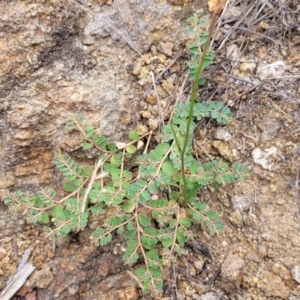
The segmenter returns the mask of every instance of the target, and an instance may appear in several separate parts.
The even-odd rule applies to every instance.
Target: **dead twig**
[[[23,286],[27,279],[33,272],[35,268],[31,263],[27,263],[31,253],[31,249],[27,249],[24,253],[15,275],[11,276],[7,283],[6,287],[3,289],[0,295],[0,300],[7,300],[11,299],[16,292]]]

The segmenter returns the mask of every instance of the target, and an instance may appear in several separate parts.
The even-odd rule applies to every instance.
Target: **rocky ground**
[[[231,162],[238,161],[247,165],[251,171],[250,180],[220,189],[209,188],[200,192],[201,199],[218,211],[224,223],[225,231],[213,238],[200,228],[195,228],[196,242],[188,246],[189,255],[177,259],[167,276],[164,299],[199,300],[233,299],[237,300],[300,299],[300,219],[299,215],[300,131],[300,91],[299,87],[300,69],[300,5],[295,1],[233,1],[228,2],[217,25],[214,41],[216,56],[213,64],[205,73],[207,84],[199,93],[199,101],[222,101],[231,107],[234,116],[228,126],[218,126],[212,121],[200,123],[195,134],[195,150],[200,160],[221,159]],[[53,0],[47,5],[41,1],[33,4],[29,1],[15,1],[13,6],[8,6],[6,16],[1,16],[1,23],[11,35],[11,40],[1,40],[4,50],[1,58],[2,100],[0,104],[1,122],[1,154],[2,164],[1,193],[20,188],[33,190],[38,186],[59,184],[51,161],[57,146],[72,154],[79,146],[77,141],[66,135],[63,124],[68,112],[82,112],[96,124],[98,119],[103,132],[115,139],[121,139],[128,129],[135,128],[141,133],[158,128],[161,108],[166,120],[176,102],[185,101],[190,89],[187,71],[188,56],[185,45],[188,38],[184,30],[185,21],[195,10],[207,20],[206,4],[201,1],[118,1],[78,2]],[[89,240],[90,229],[57,241],[55,245],[44,238],[43,230],[38,226],[29,225],[20,217],[12,216],[0,202],[0,289],[4,288],[9,277],[16,272],[19,259],[27,248],[32,249],[31,261],[37,269],[13,299],[83,299],[124,300],[151,299],[144,296],[122,262],[122,241],[116,240],[106,247],[95,247]],[[156,80],[159,104],[152,88],[151,70]],[[27,21],[29,29],[21,34],[20,23]],[[9,28],[7,24],[10,17],[18,20]],[[52,16],[59,25],[53,30],[51,20]]]

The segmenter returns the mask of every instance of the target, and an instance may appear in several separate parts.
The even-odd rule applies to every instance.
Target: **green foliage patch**
[[[146,292],[161,293],[163,288],[163,266],[169,264],[174,254],[184,253],[187,240],[193,238],[192,226],[198,223],[212,235],[223,230],[222,223],[217,213],[199,199],[199,191],[209,185],[222,186],[247,177],[248,171],[246,167],[236,162],[231,166],[221,161],[201,163],[194,157],[192,143],[194,130],[197,123],[204,118],[210,118],[223,125],[227,124],[231,116],[230,109],[220,102],[214,103],[195,103],[196,94],[192,93],[190,102],[176,105],[172,119],[160,132],[161,142],[148,152],[143,145],[143,141],[149,136],[141,136],[135,131],[129,132],[130,143],[113,143],[98,133],[80,117],[74,117],[68,121],[68,126],[80,132],[83,138],[82,149],[86,151],[99,151],[99,157],[94,167],[86,166],[81,168],[68,154],[58,153],[55,159],[55,164],[64,177],[63,187],[66,193],[64,199],[59,199],[54,190],[47,188],[34,195],[20,191],[8,195],[4,200],[13,212],[23,212],[31,223],[43,223],[48,236],[52,239],[58,236],[66,236],[71,231],[77,232],[85,228],[91,215],[104,219],[100,226],[91,234],[91,240],[100,246],[110,243],[115,233],[124,237],[126,248],[123,258],[128,265],[135,265],[141,257],[145,265],[135,269],[135,274]],[[213,51],[204,47],[210,39],[207,31],[198,34],[198,28],[203,25],[195,14],[189,21],[190,25],[188,32],[192,34],[193,41],[189,45],[192,58],[189,66],[195,89],[202,84],[201,71],[212,62]],[[135,155],[137,170],[126,169],[126,161]],[[106,209],[114,209],[114,217],[105,217]],[[144,153],[137,155],[143,149]]]

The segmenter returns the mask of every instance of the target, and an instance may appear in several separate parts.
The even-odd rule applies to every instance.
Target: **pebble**
[[[172,54],[173,44],[168,42],[166,43],[161,42],[157,47],[157,50],[161,53],[166,55],[167,56],[172,56]]]
[[[215,133],[215,139],[220,140],[222,140],[228,142],[232,137],[229,131],[222,127],[218,127]]]
[[[0,250],[0,260],[4,259],[7,255],[7,250],[1,247]]]
[[[275,147],[273,146],[264,150],[263,150],[259,148],[255,148],[252,152],[252,156],[254,163],[260,165],[262,168],[270,171],[273,170],[276,165],[276,160],[281,156],[278,149]],[[274,158],[276,158],[275,162],[274,159]]]
[[[294,265],[292,269],[291,270],[291,274],[293,279],[299,284],[300,284],[300,266],[298,265]]]
[[[137,133],[141,136],[149,132],[149,130],[147,126],[145,125],[138,125],[136,129]]]
[[[226,257],[226,258],[222,265],[221,270],[221,274],[222,278],[226,280],[228,282],[233,284],[234,286],[239,287],[241,284],[242,279],[245,266],[246,266],[245,261],[236,255],[230,254]]]
[[[219,153],[223,158],[231,162],[233,162],[238,159],[237,154],[237,150],[232,148],[232,146],[231,145],[221,141],[213,141],[212,145]]]
[[[289,295],[289,287],[285,285],[281,278],[278,276],[272,273],[273,272],[264,271],[259,278],[257,285],[258,287],[261,291],[266,297],[279,297],[283,299],[288,299]]]
[[[157,104],[157,99],[154,91],[151,91],[146,97],[146,102],[148,102],[148,103],[153,105]]]
[[[154,131],[155,130],[157,129],[159,125],[159,121],[156,119],[151,119],[150,117],[149,122],[149,128]]]

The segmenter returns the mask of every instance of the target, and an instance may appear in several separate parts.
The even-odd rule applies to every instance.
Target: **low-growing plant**
[[[210,32],[205,31],[200,34],[197,29],[203,25],[195,14],[189,21],[190,25],[188,30],[192,35],[193,41],[189,46],[192,56],[190,71],[194,83],[190,101],[176,106],[170,123],[164,127],[160,134],[161,142],[149,151],[149,144],[152,132],[141,137],[135,130],[129,133],[130,143],[110,142],[80,117],[76,116],[69,120],[68,124],[72,130],[79,130],[83,138],[82,148],[87,151],[99,151],[99,157],[94,166],[80,166],[66,153],[57,153],[54,164],[62,173],[65,179],[63,187],[67,195],[60,200],[53,189],[44,189],[35,195],[31,193],[19,191],[8,195],[3,201],[15,212],[21,212],[27,216],[29,222],[35,223],[40,222],[45,224],[44,229],[49,237],[66,236],[71,231],[78,232],[86,227],[91,215],[99,216],[102,224],[92,233],[91,238],[99,246],[110,243],[115,233],[123,236],[126,243],[126,250],[123,255],[124,261],[130,265],[140,264],[135,268],[135,273],[145,292],[161,293],[163,289],[163,266],[169,264],[174,254],[185,253],[185,242],[194,236],[192,229],[192,224],[199,224],[212,235],[224,229],[217,213],[199,199],[198,194],[201,189],[208,185],[222,186],[244,178],[248,175],[246,166],[234,163],[231,167],[223,161],[200,163],[193,154],[192,140],[196,123],[205,118],[210,118],[221,124],[226,124],[231,116],[230,109],[220,102],[214,103],[195,103],[197,87],[202,83],[201,72],[212,60],[212,51],[208,48]],[[115,210],[113,217],[106,217],[105,211],[110,208]],[[129,158],[134,161],[137,168],[127,167]],[[138,261],[141,257],[143,264]]]

